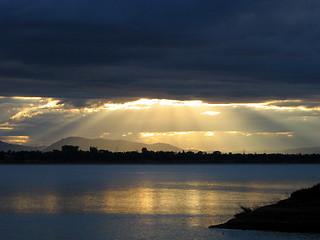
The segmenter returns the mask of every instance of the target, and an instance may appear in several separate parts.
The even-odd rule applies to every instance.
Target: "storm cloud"
[[[243,0],[239,1],[223,0],[210,1],[204,0],[116,1],[57,0],[53,1],[31,0],[3,0],[0,4],[0,25],[1,29],[0,48],[0,96],[29,96],[52,97],[67,99],[90,99],[136,98],[201,99],[211,102],[250,102],[260,100],[287,99],[297,99],[318,100],[319,96],[320,10],[320,2],[316,0],[302,1],[294,0],[274,1],[261,1]]]

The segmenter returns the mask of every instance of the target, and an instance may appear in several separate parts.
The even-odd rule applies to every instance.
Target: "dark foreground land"
[[[310,188],[296,191],[292,193],[288,199],[282,200],[275,204],[265,206],[252,210],[248,208],[242,207],[243,212],[236,214],[234,218],[225,223],[208,227],[211,228],[237,229],[248,230],[260,230],[275,231],[290,232],[313,233],[320,233],[320,183]]]
[[[216,151],[212,153],[198,152],[179,152],[149,151],[144,147],[141,152],[136,151],[126,152],[113,152],[105,150],[99,150],[92,146],[89,151],[78,150],[77,146],[64,145],[61,150],[54,150],[49,152],[33,151],[0,151],[0,164],[69,164],[205,164],[234,163],[261,163],[265,164],[286,163],[315,163],[320,164],[320,154],[257,154],[223,153]]]

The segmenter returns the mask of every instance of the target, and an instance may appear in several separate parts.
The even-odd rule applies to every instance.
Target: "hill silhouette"
[[[67,137],[56,142],[49,146],[42,151],[46,152],[56,150],[61,150],[62,146],[67,145],[79,146],[79,150],[86,151],[90,150],[90,147],[95,147],[100,150],[106,150],[114,152],[140,151],[144,147],[151,151],[168,151],[179,152],[183,150],[172,145],[163,143],[149,144],[120,140],[112,140],[97,138],[99,139],[90,139],[79,137]]]
[[[4,142],[0,140],[0,151],[10,151],[8,150],[15,151],[29,151],[37,149],[35,147],[19,145],[15,144],[11,144]]]

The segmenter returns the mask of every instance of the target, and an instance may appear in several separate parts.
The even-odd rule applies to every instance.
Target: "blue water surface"
[[[223,222],[230,218],[238,211],[240,205],[251,207],[271,203],[286,197],[293,191],[300,188],[311,186],[319,182],[320,165],[264,165],[259,165],[0,165],[0,239],[13,240],[40,240],[119,239],[216,239],[220,240],[263,239],[319,239],[320,235],[314,234],[300,234],[257,231],[223,230],[208,229],[209,225]]]

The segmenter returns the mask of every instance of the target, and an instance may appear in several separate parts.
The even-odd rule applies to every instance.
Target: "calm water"
[[[288,239],[320,239],[320,235],[279,233],[254,231],[222,230],[215,230],[206,228],[211,224],[216,224],[225,221],[238,212],[240,204],[249,207],[270,203],[286,197],[293,191],[302,187],[312,186],[320,181],[320,165],[73,165],[5,165],[0,167],[0,239],[13,240],[69,240],[90,239],[94,240],[107,239],[215,239],[219,240]]]

